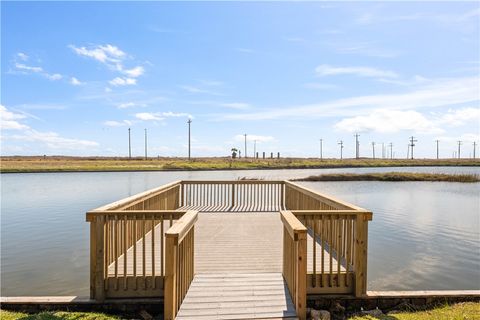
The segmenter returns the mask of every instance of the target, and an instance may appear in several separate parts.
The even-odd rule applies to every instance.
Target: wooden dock
[[[361,296],[366,294],[366,269],[368,222],[372,216],[369,211],[318,193],[288,181],[180,181],[147,191],[88,212],[87,219],[91,224],[91,297],[99,301],[118,298],[147,298],[164,297],[165,319],[252,319],[291,318],[306,319],[306,294],[337,294]]]

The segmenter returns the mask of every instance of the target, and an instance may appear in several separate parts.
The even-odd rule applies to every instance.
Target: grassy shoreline
[[[0,157],[0,173],[30,173],[53,172],[111,172],[134,171],[198,171],[221,170],[257,170],[280,169],[312,169],[378,167],[433,166],[480,166],[480,159],[474,159],[369,159],[365,158],[357,159],[335,159],[299,158],[263,159],[237,159],[233,160],[229,158],[195,158],[190,161],[184,158],[150,158],[146,160],[138,158],[80,157],[70,157],[56,156],[42,157],[38,156],[24,157],[14,156],[16,157]]]
[[[480,182],[480,176],[473,174],[442,174],[422,173],[400,172],[387,172],[385,173],[366,173],[362,174],[348,173],[326,174],[311,176],[304,178],[295,179],[292,181],[373,181],[394,182],[417,181],[446,182],[458,182],[465,183]]]
[[[414,310],[402,311],[394,311],[376,316],[359,314],[347,316],[346,318],[352,320],[373,320],[377,319],[384,320],[389,320],[393,319],[400,320],[421,320],[432,319],[459,320],[480,319],[480,303],[476,302],[467,302],[450,305],[440,306],[430,309],[418,311]],[[33,314],[0,310],[0,318],[3,320],[17,320],[19,319],[26,320],[110,320],[127,319],[132,317],[124,317],[100,313],[80,312],[72,312],[52,311]]]

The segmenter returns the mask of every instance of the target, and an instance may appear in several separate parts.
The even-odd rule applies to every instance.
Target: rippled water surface
[[[406,171],[415,172],[480,173],[479,168],[465,167],[423,167],[419,168],[385,168],[285,170],[225,171],[195,172],[152,172],[5,174],[1,176],[1,296],[24,295],[89,295],[89,229],[85,219],[85,212],[96,207],[174,180],[183,179],[236,179],[240,177],[253,177],[269,179],[282,179],[302,177],[314,174],[337,172],[358,172]],[[480,183],[471,184],[428,182],[303,182],[308,186],[324,193],[330,194],[375,212],[369,227],[368,286],[370,290],[480,289]]]

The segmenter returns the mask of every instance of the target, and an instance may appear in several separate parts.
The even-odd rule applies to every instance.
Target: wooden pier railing
[[[104,206],[87,213],[87,219],[90,223],[91,270],[90,275],[91,297],[99,301],[109,298],[164,297],[166,319],[174,319],[194,276],[194,227],[198,211],[207,212],[280,212],[284,230],[283,243],[283,274],[300,319],[305,319],[306,294],[352,294],[359,296],[366,294],[368,237],[368,223],[372,218],[372,213],[361,208],[288,181],[238,180],[234,181],[177,181]]]
[[[164,320],[174,320],[177,313],[194,277],[194,225],[198,216],[196,211],[189,211],[176,222],[174,226],[167,231],[166,236],[166,255],[165,292],[164,315]]]
[[[289,211],[281,211],[281,219],[283,223],[283,264],[282,273],[286,282],[298,316],[300,320],[306,319],[306,293],[307,251],[307,228]]]
[[[284,209],[284,181],[247,180],[236,180],[232,181],[181,181],[182,188],[181,197],[182,209],[192,209],[204,212],[228,212],[232,211],[247,212],[275,212]]]

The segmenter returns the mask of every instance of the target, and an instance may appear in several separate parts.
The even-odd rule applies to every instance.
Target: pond
[[[22,174],[1,174],[1,296],[36,295],[76,295],[87,296],[89,292],[89,227],[85,220],[85,212],[102,205],[175,180],[184,179],[237,179],[241,177],[252,177],[268,179],[288,179],[323,173],[344,172],[377,172],[396,171],[448,173],[480,173],[480,168],[470,167],[404,167],[398,168],[299,169],[295,170],[208,171],[184,172],[56,173]],[[480,183],[404,182],[301,182],[311,188],[337,197],[373,211],[373,221],[369,224],[368,290],[480,289]]]

